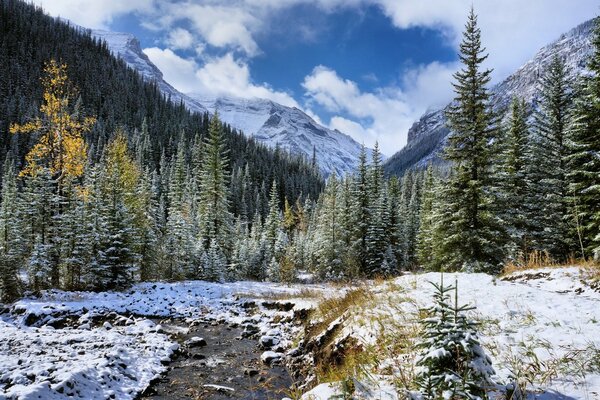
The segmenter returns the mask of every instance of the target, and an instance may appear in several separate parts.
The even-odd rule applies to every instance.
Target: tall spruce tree
[[[416,246],[416,254],[419,264],[427,269],[431,269],[433,265],[433,257],[435,244],[433,238],[435,220],[434,211],[434,202],[436,191],[436,184],[433,171],[433,167],[430,163],[426,170],[425,177],[423,184],[419,216],[420,220]]]
[[[491,176],[490,147],[496,135],[496,122],[489,103],[489,93],[487,86],[490,80],[491,70],[481,70],[481,65],[487,57],[481,43],[481,33],[477,23],[477,17],[471,9],[460,46],[460,59],[464,67],[454,75],[455,80],[453,84],[456,96],[447,114],[448,125],[452,132],[445,150],[445,158],[452,162],[453,170],[444,193],[446,197],[448,211],[443,223],[445,233],[443,249],[447,263],[446,268],[454,270],[458,269],[497,272],[503,257],[501,246],[498,242],[500,227],[491,211],[489,189]]]
[[[233,221],[229,210],[228,187],[229,172],[228,167],[229,159],[222,125],[216,112],[210,120],[209,133],[204,144],[202,153],[200,173],[199,218],[200,236],[207,250],[211,245],[211,241],[215,242],[211,247],[218,248],[227,258],[232,250],[231,235]]]
[[[2,187],[0,209],[0,301],[7,302],[11,301],[18,297],[21,291],[21,286],[18,276],[24,252],[24,246],[22,220],[22,213],[20,207],[21,202],[18,197],[15,172],[13,163],[7,158],[4,167],[4,172],[2,180]]]
[[[565,259],[574,248],[575,243],[570,232],[573,217],[569,211],[570,199],[567,164],[569,154],[568,141],[568,131],[572,116],[572,92],[563,61],[555,56],[542,76],[541,85],[541,97],[539,101],[539,105],[534,114],[533,136],[531,144],[534,162],[531,174],[531,180],[534,185],[532,189],[536,194],[537,199],[533,204],[537,206],[532,214],[533,236],[535,249],[548,252],[557,259]]]
[[[526,256],[529,250],[530,231],[529,220],[531,213],[532,198],[528,173],[530,169],[529,138],[529,128],[527,120],[527,106],[525,102],[515,97],[512,102],[506,132],[504,147],[501,153],[502,162],[498,176],[500,194],[499,209],[510,239],[508,246],[508,256],[514,259],[520,256]]]
[[[588,64],[590,74],[582,77],[582,87],[579,95],[576,100],[574,124],[571,133],[571,143],[570,154],[568,158],[568,179],[573,196],[570,203],[575,220],[576,235],[584,257],[594,257],[597,261],[600,258],[600,99],[600,18],[596,16],[593,40],[594,52]]]

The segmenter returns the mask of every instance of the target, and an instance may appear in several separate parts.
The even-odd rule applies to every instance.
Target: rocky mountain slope
[[[335,172],[338,176],[354,171],[357,166],[361,145],[350,137],[337,130],[332,130],[322,126],[305,113],[297,108],[284,106],[267,99],[251,99],[229,98],[209,99],[203,98],[201,94],[190,94],[189,96],[196,100],[211,112],[217,110],[222,119],[257,140],[271,147],[278,146],[289,151],[293,154],[302,154],[311,159],[314,153],[316,161],[325,175]]]
[[[564,60],[570,78],[574,79],[585,71],[586,63],[593,51],[591,41],[594,22],[589,20],[562,35],[555,41],[539,50],[536,55],[522,66],[514,73],[491,89],[491,99],[494,109],[500,112],[505,111],[514,96],[519,96],[535,106],[539,93],[539,84],[544,71],[555,55]],[[408,133],[408,141],[406,146],[387,160],[385,166],[387,174],[400,174],[407,169],[416,166],[425,166],[429,161],[440,162],[440,153],[450,132],[445,125],[446,120],[443,113],[447,107],[442,109],[431,111],[422,116],[410,129]]]
[[[105,41],[109,49],[116,55],[120,57],[131,67],[137,70],[147,81],[155,81],[161,90],[175,102],[183,101],[191,111],[212,113],[217,109],[222,120],[239,130],[270,147],[278,146],[295,154],[303,155],[311,160],[313,156],[313,149],[318,164],[323,174],[327,176],[334,172],[339,175],[354,171],[357,166],[361,145],[350,137],[336,130],[329,129],[319,124],[304,112],[296,108],[285,106],[265,99],[219,98],[208,98],[202,94],[182,94],[165,81],[161,72],[142,51],[139,40],[130,34],[98,30],[91,30],[92,35]]]

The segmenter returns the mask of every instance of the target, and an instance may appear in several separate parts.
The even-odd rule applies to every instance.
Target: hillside
[[[539,94],[539,85],[542,74],[555,55],[559,57],[565,62],[570,79],[574,79],[585,71],[586,63],[593,51],[591,40],[593,28],[593,20],[589,20],[571,30],[538,51],[535,56],[506,79],[491,88],[491,105],[499,113],[505,112],[513,96],[519,96],[535,107]],[[440,157],[446,139],[450,132],[445,125],[446,121],[444,113],[448,106],[442,109],[430,111],[425,114],[409,129],[407,145],[401,150],[389,158],[384,165],[387,175],[400,175],[406,170],[413,167],[424,167],[428,162],[439,163],[443,162]]]
[[[67,65],[69,78],[78,90],[84,113],[97,117],[97,122],[86,138],[93,161],[97,161],[104,147],[120,126],[126,129],[132,141],[143,125],[148,129],[152,150],[148,167],[152,170],[159,170],[161,157],[169,160],[176,150],[181,139],[190,142],[196,137],[205,137],[208,127],[208,116],[200,105],[190,112],[179,100],[187,100],[163,82],[156,79],[149,83],[135,70],[128,67],[126,60],[115,58],[108,47],[89,33],[48,16],[40,8],[15,0],[6,0],[0,4],[0,33],[3,39],[0,43],[0,152],[0,166],[10,150],[19,168],[31,144],[31,139],[23,135],[10,135],[8,129],[11,124],[25,122],[36,115],[43,95],[40,80],[45,63],[54,57]],[[264,197],[273,180],[277,181],[281,197],[286,196],[292,201],[301,196],[317,197],[322,187],[322,179],[307,162],[298,157],[291,157],[282,152],[277,153],[225,126],[231,171],[243,171],[247,164],[252,178],[250,192]],[[132,37],[116,35],[111,42],[123,49],[139,49],[139,45]],[[151,68],[141,73],[160,77],[160,71]]]

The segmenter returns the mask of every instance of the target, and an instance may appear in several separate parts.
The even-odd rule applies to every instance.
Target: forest
[[[3,2],[3,37],[32,35],[25,46],[13,46],[24,40],[3,40],[4,52],[12,60],[35,54],[31,62],[5,62],[3,86],[3,157],[2,200],[0,209],[2,298],[11,300],[26,291],[50,288],[101,290],[126,287],[137,281],[196,279],[223,281],[246,279],[293,282],[300,272],[309,272],[321,281],[392,276],[406,270],[499,272],[506,263],[525,263],[532,257],[561,261],[598,257],[600,245],[600,162],[598,158],[600,86],[600,33],[595,36],[596,53],[588,65],[591,73],[577,82],[568,82],[562,60],[556,57],[543,75],[541,97],[534,108],[516,97],[505,116],[493,112],[488,104],[490,71],[480,68],[485,58],[475,14],[471,13],[461,46],[463,69],[455,74],[455,102],[447,114],[452,135],[443,155],[452,167],[429,166],[426,170],[409,170],[401,177],[385,177],[377,145],[370,160],[363,150],[357,172],[344,177],[330,176],[324,187],[314,162],[263,148],[222,124],[216,115],[193,115],[159,95],[156,87],[142,81],[136,73],[110,57],[105,45],[21,2]],[[48,30],[83,48],[84,57],[70,60],[68,47],[51,48],[51,41],[33,40]],[[127,82],[131,89],[117,99],[134,104],[122,105],[100,92],[110,91],[111,85]],[[28,103],[27,94],[43,100]],[[91,62],[100,55],[104,63]]]

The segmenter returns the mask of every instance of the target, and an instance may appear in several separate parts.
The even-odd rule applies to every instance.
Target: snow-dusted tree
[[[357,223],[354,232],[354,252],[357,256],[360,264],[360,271],[362,275],[367,275],[367,245],[368,225],[371,218],[370,208],[369,177],[369,173],[366,150],[363,143],[359,157],[359,163],[355,177],[353,198],[355,202],[354,209],[354,213]]]
[[[343,243],[342,238],[341,226],[338,219],[340,214],[340,208],[341,204],[340,199],[339,182],[337,177],[334,172],[329,178],[325,190],[320,199],[320,203],[317,209],[318,219],[316,231],[313,238],[315,246],[318,268],[317,273],[323,279],[340,279],[344,274],[342,260]]]
[[[427,168],[423,183],[419,217],[420,221],[417,237],[416,250],[417,259],[420,265],[426,269],[431,270],[433,266],[433,258],[435,245],[434,240],[435,219],[434,208],[434,202],[436,194],[436,182],[433,171],[433,167],[430,163]]]
[[[164,245],[166,258],[163,262],[164,278],[169,279],[181,279],[186,276],[191,277],[190,273],[194,268],[196,250],[194,233],[192,223],[190,198],[188,188],[187,172],[185,165],[185,154],[183,145],[180,145],[170,172],[167,217],[165,229]]]
[[[464,67],[454,75],[455,100],[447,113],[448,125],[452,132],[445,150],[445,158],[452,162],[453,171],[447,183],[447,188],[444,192],[444,198],[448,211],[444,220],[445,240],[443,248],[449,268],[456,269],[497,272],[504,257],[501,245],[498,240],[501,236],[501,228],[491,210],[488,190],[491,178],[490,145],[496,135],[496,122],[490,106],[488,86],[491,70],[481,70],[481,65],[487,57],[481,43],[481,34],[474,11],[471,9],[460,46],[460,59]]]
[[[231,251],[231,233],[233,221],[229,208],[227,183],[229,178],[228,167],[229,159],[222,125],[216,112],[210,122],[208,137],[202,148],[203,149],[201,161],[200,176],[199,207],[198,205],[200,236],[208,249],[214,240],[226,257]]]
[[[527,254],[529,249],[529,236],[530,232],[529,221],[531,214],[532,199],[528,174],[531,167],[531,155],[529,151],[529,129],[527,121],[527,106],[525,102],[515,97],[512,102],[503,147],[501,154],[502,163],[498,172],[499,192],[499,212],[510,237],[507,255],[513,259]]]
[[[594,35],[592,41],[594,48],[594,52],[588,64],[589,75],[583,76],[581,93],[577,96],[575,110],[575,118],[571,135],[571,146],[568,161],[568,179],[573,196],[571,203],[572,210],[571,214],[575,216],[575,223],[576,235],[585,257],[593,256],[596,260],[600,260],[600,101],[600,18],[596,17]]]
[[[443,275],[440,284],[432,283],[434,290],[434,305],[424,310],[426,317],[421,320],[422,331],[421,340],[416,344],[420,352],[416,362],[417,368],[416,382],[420,390],[421,398],[429,400],[448,399],[464,399],[479,400],[488,398],[486,393],[494,384],[492,377],[495,373],[490,357],[486,355],[479,342],[476,323],[468,319],[466,313],[474,308],[467,305],[458,305],[458,286],[444,286]],[[454,291],[454,304],[451,304],[450,293]]]
[[[227,260],[217,241],[213,239],[210,244],[208,251],[206,260],[207,262],[204,268],[204,279],[209,281],[218,282],[222,282],[224,279],[224,273],[226,269],[227,265]]]
[[[532,220],[534,245],[536,249],[548,251],[557,258],[566,258],[573,249],[575,242],[570,234],[570,223],[572,219],[569,209],[570,204],[569,185],[567,174],[567,164],[569,153],[567,137],[572,115],[572,93],[563,61],[556,55],[542,77],[541,90],[541,96],[539,106],[534,115],[532,150],[534,160],[531,173],[532,189],[535,193],[536,197],[532,203],[537,208],[532,211]]]
[[[4,173],[2,179],[2,187],[0,209],[0,301],[8,302],[18,297],[21,291],[21,284],[18,277],[20,267],[22,266],[22,258],[24,254],[24,247],[22,219],[22,214],[20,206],[21,203],[18,197],[15,172],[13,163],[7,158],[4,167]]]
[[[102,172],[100,217],[103,221],[98,244],[96,261],[97,267],[95,281],[101,285],[93,288],[99,290],[121,288],[131,285],[134,280],[134,270],[135,262],[134,243],[135,229],[132,215],[137,200],[136,191],[140,175],[140,171],[128,152],[127,140],[121,131],[106,148],[105,163]]]
[[[277,239],[282,228],[282,217],[279,205],[279,195],[276,181],[273,181],[270,192],[269,201],[269,211],[264,226],[264,236],[268,246],[269,255],[269,259],[274,256],[276,256],[275,251],[275,247]]]
[[[35,260],[35,274],[30,276],[31,283],[35,290],[54,286],[57,270],[54,263],[60,248],[61,239],[59,233],[59,227],[62,216],[58,215],[53,211],[58,207],[58,197],[54,193],[54,182],[47,169],[40,169],[34,174],[24,177],[23,211],[25,230],[24,234],[27,250]],[[37,251],[34,258],[33,250],[37,246]]]

